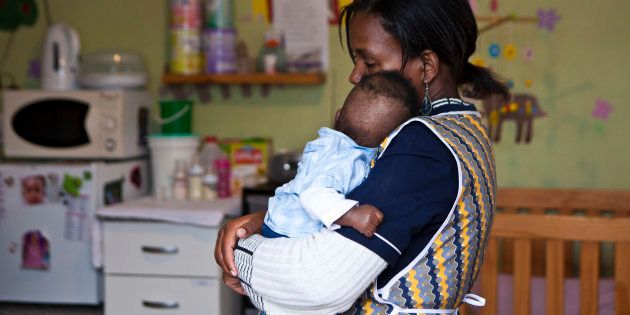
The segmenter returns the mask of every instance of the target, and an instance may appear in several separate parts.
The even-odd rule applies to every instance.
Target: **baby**
[[[306,144],[296,177],[291,181],[276,189],[274,196],[269,199],[269,208],[264,220],[262,235],[266,237],[299,237],[309,235],[324,228],[335,229],[341,225],[351,227],[368,237],[372,237],[383,218],[382,213],[374,207],[366,204],[360,205],[357,201],[346,199],[345,195],[354,189],[367,177],[373,160],[377,158],[377,148],[392,131],[408,119],[419,114],[419,97],[410,83],[397,72],[382,72],[365,76],[351,91],[347,97],[342,108],[337,112],[334,129],[321,128],[317,139]]]

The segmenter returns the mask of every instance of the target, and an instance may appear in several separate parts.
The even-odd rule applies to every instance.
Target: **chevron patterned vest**
[[[466,298],[481,267],[484,250],[492,224],[495,202],[496,184],[494,156],[487,132],[479,114],[475,112],[452,112],[436,116],[416,118],[410,121],[420,121],[431,129],[445,144],[455,156],[459,172],[459,187],[458,196],[446,220],[430,242],[411,264],[405,268],[376,293],[376,284],[364,294],[346,314],[429,314],[454,313],[463,301],[469,302],[471,298]],[[393,133],[388,142],[395,136]]]

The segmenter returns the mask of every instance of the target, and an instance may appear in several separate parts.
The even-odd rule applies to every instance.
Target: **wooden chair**
[[[487,299],[487,305],[480,310],[480,314],[498,314],[498,277],[501,265],[510,265],[512,268],[502,268],[501,272],[513,273],[513,314],[518,315],[529,315],[531,311],[531,278],[535,270],[545,276],[546,290],[546,314],[564,314],[564,283],[568,267],[574,267],[568,257],[570,243],[580,242],[579,266],[580,298],[580,315],[598,314],[598,286],[600,278],[600,242],[613,242],[614,249],[615,314],[630,314],[630,191],[621,191],[505,188],[498,191],[497,205],[500,210],[495,217],[480,277],[481,295]]]

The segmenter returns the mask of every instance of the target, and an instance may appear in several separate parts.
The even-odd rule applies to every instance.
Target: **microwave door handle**
[[[99,138],[103,136],[101,130],[101,120],[99,116],[101,111],[99,107],[98,99],[90,98],[86,100],[89,105],[87,114],[84,123],[84,130],[86,130],[88,137],[89,145],[99,149],[100,151],[101,147],[100,144],[102,143],[101,138]]]

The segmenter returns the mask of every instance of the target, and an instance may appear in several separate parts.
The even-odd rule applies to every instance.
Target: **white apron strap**
[[[485,298],[482,297],[475,294],[467,294],[462,301],[465,303],[475,306],[485,306],[486,301]]]

